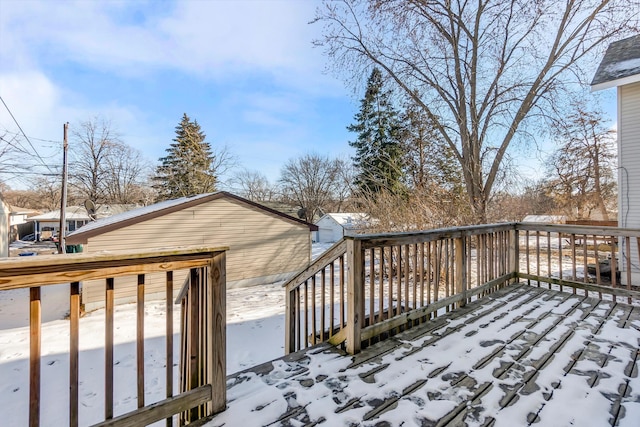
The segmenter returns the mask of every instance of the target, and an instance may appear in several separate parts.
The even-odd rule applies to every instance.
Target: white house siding
[[[618,218],[620,227],[640,229],[640,82],[618,87],[618,139],[619,161],[618,179],[619,185],[619,211]],[[630,256],[633,271],[632,283],[640,283],[640,260],[638,256],[637,244],[633,238],[631,253],[626,255],[621,248],[620,255],[623,269],[626,261],[623,257]],[[622,273],[622,280],[626,282],[626,275]]]
[[[286,279],[306,266],[310,260],[310,235],[308,226],[294,223],[261,210],[226,198],[221,198],[88,238],[84,252],[111,251],[136,248],[140,250],[191,245],[231,247],[227,253],[227,288],[253,285]],[[88,310],[104,305],[104,291],[105,285],[103,281],[88,281],[83,284],[83,302]],[[136,285],[135,278],[123,278],[115,281],[115,298],[120,302],[134,300]],[[165,274],[146,276],[145,293],[158,294],[164,292]],[[174,277],[175,291],[179,291],[187,272],[181,272]]]
[[[330,216],[326,215],[315,224],[319,227],[318,234],[318,238],[319,242],[323,243],[328,242],[335,242],[339,240],[343,237],[343,227],[334,220]]]
[[[9,253],[9,223],[10,209],[8,205],[2,200],[0,200],[0,257],[8,257]]]

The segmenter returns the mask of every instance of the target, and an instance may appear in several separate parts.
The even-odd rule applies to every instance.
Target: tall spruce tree
[[[463,175],[460,167],[455,158],[455,153],[446,143],[438,132],[433,120],[410,98],[405,104],[404,110],[400,116],[403,128],[402,139],[402,146],[407,183],[411,190],[428,191],[434,187],[439,187],[443,190],[460,192],[464,190]]]
[[[181,197],[185,197],[216,191],[216,178],[214,164],[214,157],[209,143],[205,142],[206,135],[202,131],[196,120],[191,121],[185,112],[180,123],[176,128],[176,136],[168,149],[166,148],[167,156],[160,158],[161,165],[157,166],[154,187],[158,193],[158,200],[165,200]]]
[[[391,101],[391,92],[384,88],[381,70],[374,68],[368,80],[364,98],[361,101],[360,111],[354,117],[355,123],[347,127],[349,131],[357,133],[357,140],[348,143],[357,150],[352,162],[357,171],[355,184],[364,195],[374,195],[382,190],[397,194],[403,192],[403,168],[402,164],[403,154],[401,143],[402,131],[397,112],[394,108]]]

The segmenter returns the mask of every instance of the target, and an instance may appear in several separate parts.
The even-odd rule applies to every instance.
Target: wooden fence
[[[165,419],[168,426],[172,425],[173,415],[183,413],[180,420],[185,423],[196,418],[210,415],[224,409],[226,400],[225,331],[225,251],[229,248],[189,248],[140,252],[97,254],[71,254],[0,260],[0,292],[27,287],[30,291],[29,426],[40,426],[41,373],[41,286],[69,283],[70,314],[69,425],[73,427],[79,425],[79,358],[80,298],[81,282],[90,279],[101,279],[105,281],[105,311],[104,422],[95,425],[104,426],[132,426],[145,425]],[[114,417],[114,277],[137,276],[136,341],[137,410]],[[144,309],[145,299],[145,274],[156,272],[166,272],[166,399],[150,404],[145,403],[144,367],[145,335]],[[185,269],[191,270],[190,279],[179,295],[182,306],[182,347],[180,361],[180,393],[174,396],[173,311],[173,272]]]
[[[640,230],[563,225],[510,223],[452,228],[411,233],[370,234],[350,236],[339,242],[285,285],[287,298],[285,351],[289,353],[326,341],[336,345],[343,343],[350,354],[357,353],[361,347],[437,316],[440,312],[463,306],[472,299],[481,298],[513,281],[526,279],[530,283],[571,288],[601,298],[606,294],[612,298],[623,297],[630,303],[640,300],[640,292],[632,286],[632,270],[640,264],[640,256],[635,263],[631,258],[640,251]],[[606,275],[607,262],[613,274]],[[621,284],[621,273],[626,284]]]

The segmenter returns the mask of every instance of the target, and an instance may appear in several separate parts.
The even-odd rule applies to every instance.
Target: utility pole
[[[63,255],[66,251],[66,241],[65,237],[66,221],[67,188],[67,159],[68,143],[67,139],[68,129],[68,122],[63,125],[63,157],[62,180],[61,200],[60,219],[58,238],[59,248],[59,253]]]

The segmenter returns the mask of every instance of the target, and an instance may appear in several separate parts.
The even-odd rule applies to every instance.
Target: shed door
[[[335,241],[334,238],[334,231],[332,228],[326,227],[320,227],[318,232],[319,236],[319,242],[330,242]]]

